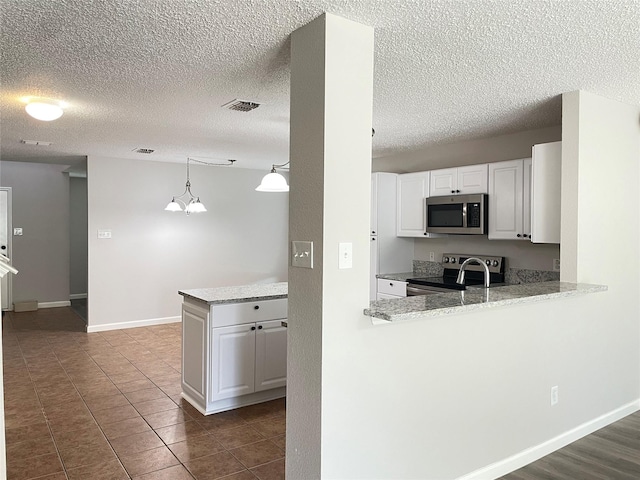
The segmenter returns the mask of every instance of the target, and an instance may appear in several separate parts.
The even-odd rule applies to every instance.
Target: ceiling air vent
[[[151,154],[155,151],[154,149],[144,148],[133,149],[134,152],[144,154]]]
[[[247,101],[235,99],[223,105],[222,104],[222,108],[226,108],[230,110],[238,111],[243,112],[247,112],[257,108],[261,105],[258,103]]]

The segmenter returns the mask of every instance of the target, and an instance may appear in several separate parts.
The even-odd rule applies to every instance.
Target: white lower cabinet
[[[213,329],[211,381],[211,399],[218,400],[243,395],[254,392],[255,376],[255,324],[243,325],[217,328]]]
[[[287,314],[287,299],[281,299],[209,306],[203,303],[185,299],[183,306],[182,324],[183,336],[182,396],[203,414],[209,414],[283,397],[286,393],[287,359],[287,328],[281,325]]]

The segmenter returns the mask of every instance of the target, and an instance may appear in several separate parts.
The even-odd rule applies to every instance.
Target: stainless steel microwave
[[[461,195],[430,197],[426,199],[426,232],[430,233],[453,234],[486,234],[488,221],[488,198],[486,194],[474,194],[472,195]]]

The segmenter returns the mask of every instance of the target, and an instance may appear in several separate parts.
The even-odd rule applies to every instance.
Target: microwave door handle
[[[462,214],[463,228],[467,228],[467,204],[468,203],[464,202],[462,204]]]

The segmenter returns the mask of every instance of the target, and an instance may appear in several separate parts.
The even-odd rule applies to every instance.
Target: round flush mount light
[[[26,112],[32,117],[38,120],[45,121],[52,121],[61,117],[63,113],[63,110],[59,102],[50,100],[38,99],[36,100],[29,101],[25,108]]]

